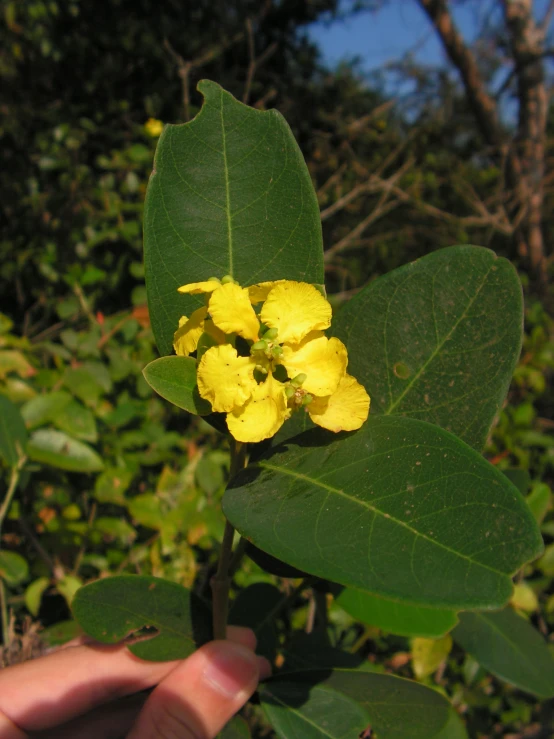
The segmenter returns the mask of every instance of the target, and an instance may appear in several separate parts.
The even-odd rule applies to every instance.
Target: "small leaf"
[[[70,608],[76,593],[83,584],[80,578],[71,575],[67,575],[56,583],[56,588],[66,601]]]
[[[119,505],[126,505],[125,494],[133,478],[134,474],[132,470],[127,467],[111,467],[104,470],[96,479],[95,483],[94,496],[99,502],[112,503]]]
[[[480,663],[484,667],[499,678],[543,699],[548,699],[554,696],[554,660],[544,639],[531,624],[519,616],[509,607],[501,611],[466,613],[459,614],[459,623],[452,633],[453,639]]]
[[[450,635],[438,639],[414,638],[411,644],[411,660],[414,673],[418,679],[422,679],[434,673],[447,658],[452,648],[452,639]]]
[[[35,617],[38,615],[44,591],[50,586],[50,579],[47,577],[40,577],[32,582],[26,589],[25,594],[25,604],[30,613]]]
[[[458,620],[455,611],[426,608],[402,603],[353,588],[346,588],[338,595],[336,602],[348,613],[361,622],[378,627],[387,633],[405,636],[413,636],[437,638],[446,634],[455,626]]]
[[[16,467],[21,456],[25,454],[27,450],[27,433],[23,419],[19,410],[7,397],[0,395],[0,459],[3,459],[9,467]]]
[[[209,612],[197,596],[179,585],[155,577],[127,575],[103,579],[84,586],[77,593],[72,605],[74,615],[86,633],[103,643],[117,643],[131,634],[147,627],[155,629],[157,633],[152,637],[135,643],[129,646],[131,652],[144,660],[163,661],[185,658],[210,637],[210,619]]]
[[[28,428],[34,428],[50,421],[72,401],[72,397],[68,392],[62,391],[58,391],[50,393],[38,395],[26,403],[21,409],[21,413]]]
[[[365,385],[371,397],[372,413],[405,415],[436,424],[452,432],[480,451],[485,444],[490,427],[504,400],[521,348],[523,317],[522,290],[517,274],[509,261],[498,257],[490,250],[472,246],[456,246],[439,250],[380,278],[358,293],[338,314],[332,328],[333,334],[346,344],[349,356],[349,372]]]
[[[214,82],[202,80],[197,87],[204,96],[204,105],[195,119],[183,125],[166,125],[158,143],[154,169],[147,190],[144,224],[145,274],[152,327],[161,356],[169,354],[180,317],[202,304],[200,299],[177,294],[177,288],[183,284],[231,274],[243,285],[284,278],[315,283],[323,283],[323,259],[321,225],[317,200],[308,170],[288,125],[276,110],[260,111],[241,104]]]
[[[96,422],[93,413],[76,400],[72,401],[52,417],[52,421],[58,428],[73,437],[85,441],[96,442],[98,437]]]
[[[357,433],[337,435],[310,430],[279,446],[250,465],[232,480],[222,499],[225,515],[241,534],[263,550],[293,566],[333,582],[413,604],[447,609],[492,608],[504,605],[512,594],[511,574],[542,551],[542,540],[537,525],[522,496],[506,477],[463,442],[437,426],[402,417],[371,417]]]
[[[79,624],[73,620],[65,620],[57,623],[41,631],[40,634],[41,640],[49,647],[57,646],[68,642],[75,638],[82,636],[83,631]]]
[[[63,432],[50,429],[39,429],[31,435],[28,445],[28,456],[34,461],[46,464],[69,471],[80,472],[92,472],[102,470],[103,466],[102,458],[88,445],[72,438]]]
[[[4,579],[8,585],[13,586],[18,585],[27,579],[29,574],[29,567],[27,561],[20,555],[12,551],[0,550],[0,578]]]
[[[144,377],[150,386],[162,397],[177,406],[193,414],[206,415],[211,413],[211,406],[209,402],[200,397],[196,382],[196,360],[190,357],[174,356],[168,356],[155,360],[146,366],[143,371]]]
[[[332,671],[302,670],[268,680],[260,686],[260,700],[271,724],[282,739],[341,739],[358,736],[369,727],[382,739],[430,739],[443,728],[449,718],[450,704],[438,693],[414,682],[393,676],[348,669],[336,669]]]

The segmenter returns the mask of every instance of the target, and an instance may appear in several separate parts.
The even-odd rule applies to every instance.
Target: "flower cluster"
[[[229,275],[220,280],[216,278],[182,286],[178,292],[190,294],[206,294],[206,306],[198,309],[189,317],[183,316],[173,339],[176,354],[187,356],[196,351],[198,364],[197,378],[199,394],[211,403],[213,411],[226,413],[227,425],[234,438],[242,442],[258,442],[274,435],[295,410],[305,409],[316,424],[335,432],[358,429],[368,417],[370,399],[364,388],[347,372],[347,348],[336,338],[327,338],[324,332],[331,324],[331,305],[312,284],[283,280],[264,282],[244,289]]]

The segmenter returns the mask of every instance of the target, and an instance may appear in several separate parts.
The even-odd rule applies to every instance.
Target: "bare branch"
[[[249,99],[254,76],[257,70],[277,50],[278,46],[276,42],[271,43],[260,56],[256,59],[253,26],[251,19],[247,18],[246,23],[248,47],[249,59],[249,63],[243,96],[243,103],[248,104]]]
[[[543,19],[540,23],[539,26],[544,34],[546,34],[554,16],[554,0],[550,0],[548,7],[545,12]]]
[[[503,133],[498,118],[498,111],[494,99],[489,95],[473,54],[464,41],[453,22],[446,0],[418,0],[419,4],[429,17],[441,39],[444,47],[450,59],[459,72],[471,106],[482,134],[489,145],[493,145],[500,149],[503,142]]]

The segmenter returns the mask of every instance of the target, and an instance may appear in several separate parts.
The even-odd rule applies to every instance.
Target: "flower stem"
[[[232,547],[235,529],[227,520],[221,548],[217,570],[211,581],[213,612],[213,639],[226,639],[229,593],[231,578]],[[246,453],[246,445],[231,439],[231,453],[230,480],[245,466]]]
[[[12,467],[10,477],[9,485],[3,502],[0,508],[0,544],[1,542],[1,533],[4,520],[8,512],[19,482],[21,471],[26,461],[26,458],[23,454],[19,459],[15,466]]]

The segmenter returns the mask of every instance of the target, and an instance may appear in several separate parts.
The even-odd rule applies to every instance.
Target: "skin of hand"
[[[126,647],[91,644],[67,647],[43,657],[0,670],[0,739],[100,739],[213,739],[255,691],[259,680],[269,676],[271,669],[268,661],[255,655],[256,637],[251,630],[239,627],[229,627],[226,640],[208,642],[185,660],[159,663],[140,660],[129,652]]]

